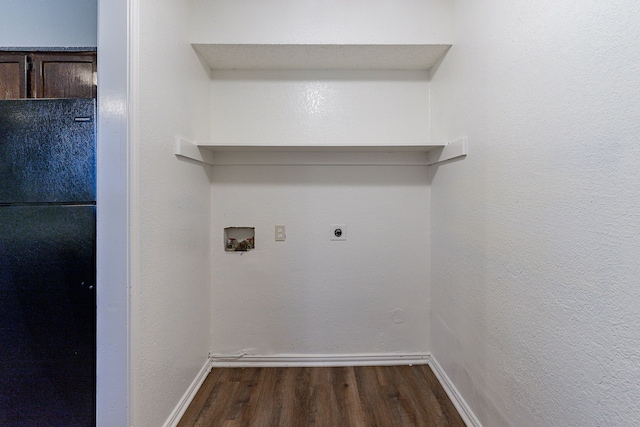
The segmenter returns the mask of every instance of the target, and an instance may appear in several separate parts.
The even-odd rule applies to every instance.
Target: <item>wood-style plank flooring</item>
[[[363,367],[214,368],[208,376],[177,427],[208,426],[236,427],[241,426],[293,426],[297,427],[312,426],[447,426],[464,427],[464,423],[428,365]]]

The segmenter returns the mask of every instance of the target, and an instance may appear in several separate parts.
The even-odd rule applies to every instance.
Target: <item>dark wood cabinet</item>
[[[0,99],[18,99],[27,97],[27,58],[25,54],[8,54],[0,53]]]
[[[96,98],[96,62],[97,56],[95,52],[0,52],[0,99],[41,98]]]
[[[31,55],[32,61],[32,98],[96,98],[96,54],[58,54],[40,53]]]

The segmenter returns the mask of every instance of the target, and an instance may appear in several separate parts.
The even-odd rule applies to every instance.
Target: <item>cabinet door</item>
[[[87,54],[53,54],[41,53],[32,55],[33,66],[32,77],[32,97],[37,98],[96,98],[96,83],[95,79],[96,65],[96,57],[95,53]]]
[[[25,54],[14,54],[8,53],[6,54],[0,53],[0,99],[4,100],[9,99],[18,99],[27,97],[27,62]]]

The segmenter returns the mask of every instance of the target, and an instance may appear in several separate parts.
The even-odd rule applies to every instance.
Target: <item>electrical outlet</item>
[[[331,224],[330,227],[330,240],[341,241],[342,241],[346,240],[347,234],[346,224]]]
[[[285,241],[286,238],[285,227],[284,225],[276,225],[275,228],[275,241]]]

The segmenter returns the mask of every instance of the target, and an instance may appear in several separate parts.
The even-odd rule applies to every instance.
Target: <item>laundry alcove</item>
[[[429,266],[429,165],[466,155],[466,139],[434,142],[431,137],[430,75],[452,45],[447,31],[422,37],[407,33],[384,40],[365,40],[357,29],[337,40],[323,28],[323,44],[289,36],[275,41],[254,33],[243,23],[229,33],[220,34],[201,7],[192,35],[192,46],[210,72],[210,139],[198,141],[176,139],[176,155],[211,166],[212,315],[211,328],[213,362],[222,365],[288,363],[295,359],[307,363],[349,363],[366,360],[425,363],[428,348]],[[225,240],[224,229],[245,223],[255,227],[255,249],[240,256],[225,256],[218,242]],[[338,223],[349,226],[348,239],[338,242],[330,240],[329,225]],[[285,242],[274,240],[274,226],[284,224],[287,230]]]

